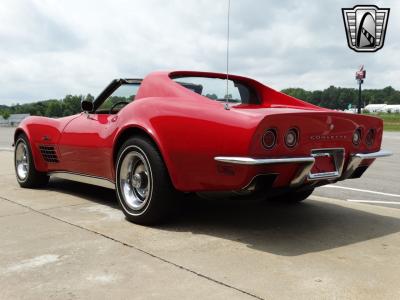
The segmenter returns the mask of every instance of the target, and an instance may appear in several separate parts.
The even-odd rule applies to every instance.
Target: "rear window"
[[[208,98],[212,100],[225,102],[228,97],[229,103],[234,104],[255,104],[259,103],[258,99],[254,90],[250,87],[238,81],[222,79],[218,78],[202,77],[179,77],[177,78],[173,78],[173,80],[181,85],[186,88],[192,91]],[[228,95],[227,92],[227,81],[228,83]]]

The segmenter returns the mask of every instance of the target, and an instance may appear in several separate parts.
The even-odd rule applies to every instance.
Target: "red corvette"
[[[158,222],[170,214],[181,192],[230,191],[245,195],[259,193],[297,202],[305,199],[319,186],[351,178],[359,178],[376,158],[391,155],[388,151],[381,150],[382,130],[382,120],[370,116],[349,114],[318,107],[276,91],[252,79],[238,76],[214,73],[182,71],[178,72],[155,72],[142,79],[115,79],[93,102],[81,101],[82,113],[58,119],[42,117],[32,117],[25,119],[15,131],[15,167],[17,179],[21,187],[37,187],[45,185],[51,175],[115,189],[122,210],[130,221],[147,224]]]

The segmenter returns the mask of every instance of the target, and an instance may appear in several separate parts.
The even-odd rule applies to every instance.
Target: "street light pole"
[[[361,86],[364,81],[364,80],[366,76],[366,70],[364,70],[364,66],[362,65],[358,71],[356,73],[356,80],[358,81],[359,85],[358,102],[358,106],[357,113],[360,114],[361,114],[362,99],[361,94]]]

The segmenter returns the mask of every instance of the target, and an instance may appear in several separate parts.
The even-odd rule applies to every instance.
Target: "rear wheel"
[[[167,169],[161,156],[157,149],[151,140],[143,137],[135,137],[127,140],[122,146],[118,154],[116,170],[116,187],[118,199],[121,207],[128,220],[136,223],[149,225],[163,221],[171,215],[176,210],[179,194],[173,187]]]
[[[22,134],[17,137],[15,144],[14,157],[14,163],[16,175],[17,180],[20,186],[26,188],[33,188],[42,187],[46,185],[49,180],[49,176],[45,173],[37,171],[34,164],[33,157],[30,145],[26,135]]]

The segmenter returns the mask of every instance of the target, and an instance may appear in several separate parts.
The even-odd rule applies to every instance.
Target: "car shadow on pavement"
[[[113,208],[119,208],[116,196],[114,190],[88,184],[67,180],[56,178],[51,178],[46,190],[49,190],[59,192],[73,196],[79,197],[99,204],[106,205]]]
[[[275,201],[271,202],[259,200],[258,201],[233,198],[215,199],[205,199],[192,195],[184,198],[179,215],[174,217],[170,222],[156,227],[157,229],[172,232],[190,232],[194,234],[207,235],[242,243],[254,249],[284,256],[294,256],[327,250],[389,235],[400,231],[400,219],[355,209],[324,201],[307,200],[302,203],[291,204]],[[49,186],[51,190],[76,196],[103,205],[119,209],[114,190],[63,180],[52,180]]]
[[[361,242],[399,232],[400,228],[400,219],[367,212],[323,201],[307,200],[302,203],[290,204],[281,202],[255,201],[246,202],[246,200],[230,199],[207,200],[193,196],[183,207],[179,218],[173,223],[165,225],[161,229],[172,231],[187,231],[196,234],[203,234],[247,244],[248,247],[282,256],[293,256],[322,251]]]

